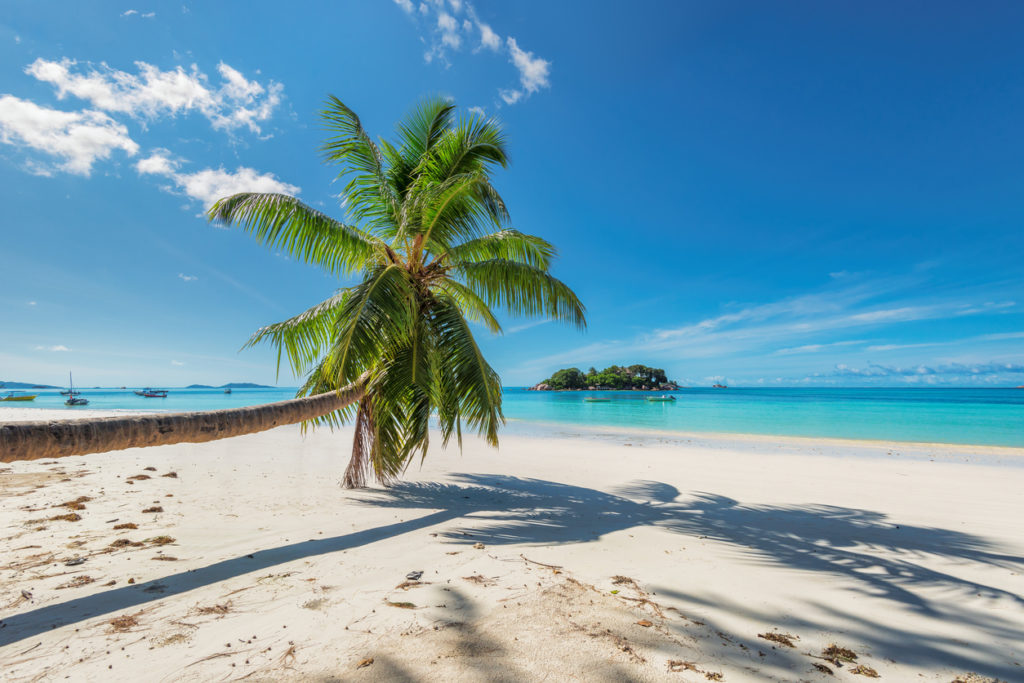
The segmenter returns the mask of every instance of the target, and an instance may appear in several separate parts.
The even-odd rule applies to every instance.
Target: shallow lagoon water
[[[1024,447],[1024,389],[956,388],[893,388],[889,389],[773,388],[684,389],[673,393],[676,402],[656,403],[645,401],[646,397],[666,392],[534,392],[508,386],[504,391],[504,413],[518,432],[526,423],[576,429],[611,428],[689,432],[738,433]],[[90,402],[88,409],[110,410],[181,411],[233,408],[285,400],[294,396],[294,388],[281,387],[261,389],[236,389],[229,395],[218,389],[171,389],[167,399],[148,399],[137,396],[129,389],[82,389],[83,394]],[[34,402],[0,403],[0,421],[4,407],[63,409],[71,416],[77,409],[65,407],[57,390],[42,390]],[[588,404],[582,398],[597,393],[611,401]]]

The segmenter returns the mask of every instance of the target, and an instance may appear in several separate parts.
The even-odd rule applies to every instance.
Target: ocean
[[[593,392],[534,392],[512,387],[504,389],[504,410],[511,430],[524,431],[531,425],[573,429],[606,428],[684,432],[714,432],[1024,447],[1024,389],[954,388],[770,388],[686,389],[671,393],[678,399],[670,403],[650,403],[644,398],[665,392],[596,392],[612,401],[588,404],[581,399]],[[281,388],[235,389],[231,395],[217,389],[172,389],[166,399],[138,397],[129,389],[81,389],[90,402],[86,409],[184,411],[232,408],[285,400],[294,396],[295,388]],[[41,390],[34,402],[0,403],[0,422],[5,407],[62,409],[72,416],[76,409],[65,407],[57,390]]]

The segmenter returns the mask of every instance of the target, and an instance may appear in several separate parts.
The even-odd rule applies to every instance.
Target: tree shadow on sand
[[[983,565],[1021,572],[1024,559],[1004,553],[982,537],[940,528],[898,525],[879,512],[823,505],[789,506],[745,505],[727,497],[705,493],[683,496],[674,486],[647,480],[625,485],[611,493],[549,481],[508,476],[457,474],[453,483],[401,483],[385,490],[365,492],[351,499],[351,504],[425,511],[422,517],[325,539],[318,539],[262,550],[142,584],[117,588],[10,616],[0,621],[0,647],[59,626],[126,609],[283,563],[363,545],[436,526],[442,539],[464,543],[482,541],[488,545],[584,543],[609,533],[642,527],[654,527],[693,537],[704,537],[736,547],[746,561],[844,577],[868,595],[897,602],[907,609],[932,619],[962,619],[985,637],[1022,641],[1024,637],[1012,622],[992,614],[982,620],[969,610],[956,610],[958,596],[982,596],[1019,611],[1024,605],[1021,596],[925,566],[922,561],[932,557],[958,566]],[[982,649],[976,658],[948,655],[946,665],[986,668]],[[940,589],[944,596],[941,606],[918,594],[917,589]],[[947,648],[933,648],[934,662],[942,662]],[[891,631],[879,628],[879,638]]]

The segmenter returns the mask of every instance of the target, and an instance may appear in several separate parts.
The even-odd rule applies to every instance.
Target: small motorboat
[[[226,394],[232,394],[232,389],[230,388],[226,388],[223,393]]]
[[[168,394],[168,390],[155,389],[147,387],[141,390],[137,390],[133,393],[140,396],[150,398],[166,398]]]
[[[31,401],[37,398],[38,394],[28,394],[24,392],[18,392],[12,391],[1,397],[0,396],[0,401]]]
[[[723,389],[728,388],[727,385],[721,384],[715,384],[711,387],[714,388],[719,389]]]
[[[69,374],[69,389],[68,398],[65,402],[65,406],[81,406],[88,405],[89,401],[86,399],[79,396],[79,392],[75,392],[73,388],[73,381],[70,371]]]
[[[673,396],[651,396],[646,399],[649,402],[675,402],[676,398]]]

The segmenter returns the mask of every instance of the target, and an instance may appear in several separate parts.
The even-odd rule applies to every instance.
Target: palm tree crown
[[[245,345],[271,342],[305,381],[299,396],[334,391],[362,377],[367,391],[355,410],[355,437],[344,485],[361,486],[371,470],[383,484],[395,479],[417,453],[426,456],[430,416],[436,412],[444,445],[454,436],[461,447],[463,422],[496,447],[502,418],[500,378],[483,357],[469,326],[471,320],[498,334],[502,329],[492,310],[498,307],[513,315],[544,316],[585,328],[585,308],[571,289],[548,272],[556,251],[546,240],[511,229],[506,205],[489,180],[492,168],[507,165],[506,143],[499,123],[477,115],[456,119],[454,103],[442,98],[425,99],[396,128],[396,140],[373,142],[352,110],[332,95],[321,114],[329,136],[322,147],[327,162],[341,166],[339,177],[346,180],[342,196],[348,222],[338,221],[286,194],[242,193],[218,200],[209,211],[210,219],[240,226],[264,244],[356,282],[294,317],[258,330]],[[352,416],[347,408],[314,421],[334,426]]]

